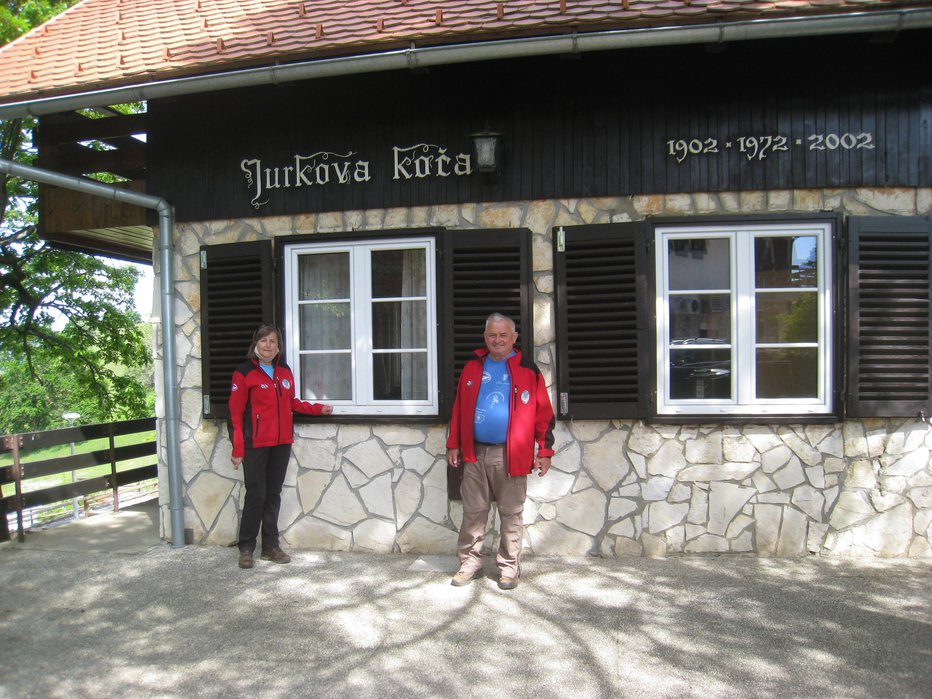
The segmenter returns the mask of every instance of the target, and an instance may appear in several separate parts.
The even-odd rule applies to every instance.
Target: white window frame
[[[833,284],[831,259],[832,223],[801,221],[775,224],[711,225],[707,226],[657,226],[654,237],[656,274],[657,375],[656,379],[657,413],[661,415],[811,415],[831,413],[833,392],[832,357],[833,352],[832,303]],[[799,343],[798,346],[817,346],[819,350],[818,371],[818,396],[807,399],[759,399],[754,396],[755,377],[755,329],[754,238],[773,236],[815,235],[818,241],[817,275],[818,343]],[[669,397],[670,338],[669,319],[669,240],[697,238],[729,238],[730,290],[700,289],[696,293],[728,292],[731,299],[732,396],[728,399],[673,399]],[[673,294],[689,293],[689,290],[676,289]]]
[[[319,243],[295,243],[285,246],[284,259],[285,318],[288,330],[285,340],[286,355],[295,375],[296,395],[301,396],[301,355],[314,353],[300,350],[299,341],[298,265],[301,256],[306,254],[349,253],[351,297],[347,299],[331,299],[327,301],[348,301],[350,306],[352,359],[351,363],[352,400],[326,400],[334,406],[334,415],[426,416],[439,414],[436,270],[435,240],[431,237],[408,238],[386,238]],[[373,395],[373,355],[372,322],[371,253],[375,251],[419,249],[425,250],[426,297],[412,297],[392,300],[426,300],[428,390],[425,400],[376,400]]]

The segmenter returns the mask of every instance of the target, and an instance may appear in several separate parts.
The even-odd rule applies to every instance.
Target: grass
[[[51,447],[20,452],[21,463],[26,464],[33,462],[66,457],[70,455],[70,445],[66,444]],[[60,473],[23,481],[23,492],[39,490],[72,482],[72,473],[69,469]],[[155,430],[131,434],[115,436],[114,442],[116,447],[155,441]],[[108,463],[75,471],[75,480],[83,480],[110,474],[112,466]],[[109,449],[109,438],[98,439],[75,443],[74,448],[76,454]],[[150,455],[116,462],[117,471],[124,471],[151,463],[156,455]],[[13,464],[12,453],[0,454],[0,466],[8,466]],[[13,483],[2,486],[2,496],[12,495],[15,490]]]

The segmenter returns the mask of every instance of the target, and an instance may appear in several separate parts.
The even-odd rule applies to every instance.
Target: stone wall
[[[557,423],[554,466],[544,479],[531,475],[525,517],[527,550],[538,555],[664,555],[672,553],[754,553],[764,556],[839,555],[932,557],[932,473],[930,469],[932,426],[917,420],[876,420],[829,425],[653,426],[641,422],[589,420]],[[343,212],[178,225],[175,230],[176,330],[182,414],[180,432],[186,528],[192,529],[195,543],[225,545],[235,541],[243,492],[241,473],[231,468],[225,425],[201,417],[199,246],[287,235],[437,226],[457,229],[527,227],[533,232],[535,358],[552,388],[554,340],[551,230],[553,226],[630,221],[648,216],[720,213],[769,213],[838,210],[855,215],[929,215],[932,211],[932,190],[819,190],[647,196]],[[453,553],[462,507],[446,497],[445,426],[362,425],[331,422],[297,425],[294,455],[285,486],[280,523],[288,547],[379,552]],[[163,532],[168,532],[168,487],[163,457],[160,476]]]

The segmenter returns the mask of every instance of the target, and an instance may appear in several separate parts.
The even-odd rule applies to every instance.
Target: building
[[[530,485],[525,518],[527,549],[538,555],[721,553],[931,556],[932,498],[929,338],[932,249],[932,80],[914,67],[928,61],[932,3],[873,0],[820,2],[658,1],[576,2],[167,2],[86,0],[0,51],[0,119],[38,113],[40,168],[70,176],[101,170],[126,174],[127,188],[171,205],[173,213],[161,244],[152,234],[153,216],[129,206],[94,206],[72,187],[43,189],[43,234],[57,244],[153,260],[163,283],[162,373],[163,525],[167,537],[182,523],[194,542],[223,545],[236,539],[241,479],[231,468],[224,420],[229,378],[257,324],[271,319],[286,329],[288,358],[305,397],[335,404],[334,417],[300,424],[281,515],[284,542],[293,548],[453,553],[460,515],[456,481],[443,461],[446,426],[458,369],[481,340],[482,320],[493,310],[516,318],[523,348],[544,369],[559,418],[553,470]],[[89,119],[75,110],[145,100],[146,114]],[[93,162],[75,144],[91,138],[109,145]]]

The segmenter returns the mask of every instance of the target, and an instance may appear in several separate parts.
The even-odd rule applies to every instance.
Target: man
[[[486,349],[475,350],[476,357],[466,364],[459,379],[447,447],[447,459],[451,467],[464,467],[461,491],[464,512],[458,543],[460,568],[451,581],[454,586],[464,586],[483,573],[483,544],[492,500],[496,500],[501,523],[501,539],[496,561],[500,569],[499,589],[512,590],[518,585],[523,534],[523,512],[528,476],[535,467],[541,477],[550,469],[555,418],[543,377],[538,367],[513,347],[518,337],[513,320],[499,313],[493,313],[486,319],[484,335]]]

